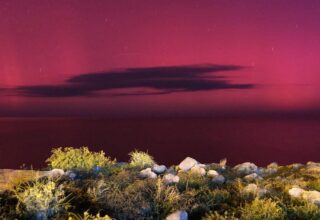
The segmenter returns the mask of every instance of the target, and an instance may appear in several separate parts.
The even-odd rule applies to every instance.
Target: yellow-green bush
[[[57,148],[52,150],[52,154],[46,161],[51,168],[55,168],[67,170],[73,169],[82,170],[90,170],[96,167],[104,167],[115,162],[108,158],[103,151],[97,152],[92,152],[86,147],[77,148],[69,147],[65,148]]]
[[[314,204],[307,202],[303,202],[302,204],[298,205],[293,205],[287,208],[287,210],[286,219],[295,220],[319,220],[320,218],[320,210],[318,206]]]
[[[147,153],[140,151],[139,151],[136,150],[129,153],[130,159],[130,163],[129,163],[131,167],[143,168],[150,167],[154,164],[155,164],[155,162],[152,156]]]
[[[241,211],[241,219],[250,220],[259,220],[263,219],[274,220],[280,220],[284,219],[284,215],[283,210],[279,207],[277,202],[273,201],[270,199],[261,199],[257,198],[250,203],[245,204]]]
[[[65,211],[68,207],[68,203],[67,198],[63,189],[63,185],[58,186],[55,182],[49,179],[43,179],[41,180],[36,180],[23,184],[19,185],[15,190],[15,195],[18,200],[17,209],[21,211],[25,209],[29,215],[33,216],[37,215],[41,215],[43,217],[48,217],[56,215],[57,213]]]

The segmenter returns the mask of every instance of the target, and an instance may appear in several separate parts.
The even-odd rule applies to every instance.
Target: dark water
[[[275,160],[281,164],[294,162],[319,161],[320,155],[320,119],[290,119],[268,118],[222,118],[200,119],[97,119],[41,119],[0,119],[0,168],[17,168],[24,163],[36,167],[43,167],[45,159],[50,155],[50,149],[55,146],[77,146],[88,145],[94,150],[104,150],[106,154],[116,158],[120,161],[127,160],[127,153],[134,149],[146,150],[155,157],[158,162],[168,164],[177,163],[187,156],[191,156],[202,162],[215,162],[224,157],[228,158],[229,163],[234,164],[246,161],[252,161],[262,166]]]

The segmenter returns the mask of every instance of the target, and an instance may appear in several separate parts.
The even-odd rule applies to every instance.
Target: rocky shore
[[[70,219],[77,219],[74,215],[82,219],[156,219],[179,220],[194,219],[229,219],[233,220],[238,219],[320,219],[320,163],[310,162],[303,164],[298,163],[284,166],[272,163],[265,167],[259,167],[253,163],[247,162],[233,166],[228,166],[226,158],[217,163],[204,164],[191,157],[187,157],[178,164],[169,167],[156,163],[150,155],[140,152],[132,153],[130,162],[117,162],[109,160],[104,166],[93,166],[89,169],[69,168],[56,168],[46,171],[18,170],[0,170],[0,206],[11,209],[10,214],[0,207],[0,217],[23,219],[32,216],[38,219],[62,219],[66,216]],[[50,203],[46,205],[42,203],[50,199]],[[68,204],[68,209],[63,204]]]

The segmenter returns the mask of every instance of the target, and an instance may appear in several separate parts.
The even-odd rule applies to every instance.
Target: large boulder
[[[165,174],[163,177],[163,181],[165,184],[169,184],[178,183],[180,179],[179,176],[171,174]]]
[[[165,220],[188,220],[188,215],[186,211],[177,211],[173,213],[168,216],[167,216]]]
[[[258,170],[258,168],[254,163],[246,162],[245,163],[239,164],[234,167],[235,170],[240,174],[246,174],[246,175],[257,172]]]
[[[139,176],[139,177],[144,178],[149,178],[153,179],[157,178],[157,174],[152,171],[151,168],[147,168],[145,169],[140,171]]]
[[[181,170],[184,171],[188,171],[193,167],[198,164],[199,164],[198,161],[197,161],[194,159],[190,157],[185,158],[179,165],[178,165]]]
[[[154,164],[152,168],[152,171],[156,173],[156,174],[160,174],[164,173],[167,169],[165,165],[160,165]]]

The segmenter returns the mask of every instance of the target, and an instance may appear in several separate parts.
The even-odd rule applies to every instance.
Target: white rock
[[[75,179],[76,177],[77,176],[75,172],[68,170],[70,171],[65,172],[65,176],[66,176],[71,179]]]
[[[167,168],[166,167],[165,165],[160,165],[154,164],[152,168],[153,172],[155,172],[157,174],[161,174],[165,172]]]
[[[303,194],[305,190],[302,189],[297,187],[294,187],[292,188],[288,191],[289,195],[293,196],[291,197],[299,198]]]
[[[195,165],[202,168],[206,168],[208,166],[206,164],[202,164],[198,163],[200,164]]]
[[[145,169],[140,171],[139,176],[142,178],[153,178],[151,179],[157,178],[157,174],[153,172],[152,172],[151,168],[147,168]]]
[[[225,181],[225,177],[221,175],[218,175],[212,178],[212,182],[218,184],[223,184]]]
[[[309,191],[307,191],[303,189],[296,187],[294,187],[290,189],[289,192],[290,195],[295,198],[300,198],[307,201],[317,205],[319,206],[320,204],[320,192],[315,190]]]
[[[177,211],[173,213],[166,217],[166,220],[188,220],[188,215],[186,211]]]
[[[256,184],[248,184],[245,188],[244,186],[243,193],[248,194],[252,194],[259,197],[264,197],[266,195],[267,191],[266,189],[258,187]]]
[[[291,165],[293,169],[298,169],[304,165],[300,163],[295,163]]]
[[[179,165],[179,168],[183,171],[187,171],[189,170],[197,164],[199,164],[197,163],[199,162],[194,159],[190,157],[185,158]]]
[[[44,175],[52,178],[57,178],[64,175],[65,174],[64,170],[60,169],[53,169],[49,171],[48,171],[46,175]]]
[[[258,191],[257,195],[259,196],[257,197],[264,197],[267,193],[268,192],[267,189],[261,188],[263,189],[259,188]]]
[[[242,174],[249,174],[254,173],[258,171],[258,168],[254,163],[246,162],[235,166],[234,169],[238,172]]]
[[[165,184],[167,184],[178,183],[180,179],[179,176],[171,174],[166,174],[163,176],[163,180]]]
[[[278,168],[278,164],[275,162],[270,163],[268,166],[267,164],[267,168]]]
[[[248,184],[247,186],[243,188],[243,192],[245,193],[252,194],[256,195],[257,194],[259,189],[257,185],[255,184]]]
[[[253,174],[249,174],[244,177],[244,179],[247,181],[260,180],[264,179],[262,177],[255,173],[251,173]]]
[[[176,175],[177,173],[177,171],[172,167],[168,168],[165,172],[167,174],[171,174]]]
[[[302,198],[309,202],[316,204],[319,204],[320,198],[320,192],[316,191],[317,190],[313,190],[311,191],[304,191],[302,194]]]
[[[204,176],[206,174],[206,170],[204,168],[197,165],[193,166],[195,167],[192,167],[190,171],[197,174]]]
[[[210,177],[214,177],[219,175],[219,173],[215,170],[210,170],[207,172],[207,176]]]

